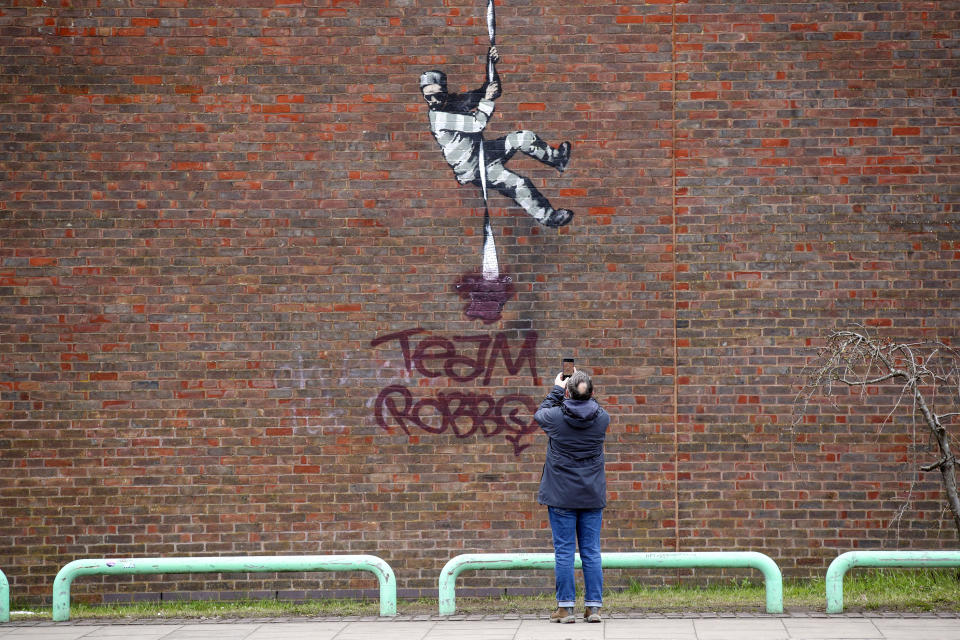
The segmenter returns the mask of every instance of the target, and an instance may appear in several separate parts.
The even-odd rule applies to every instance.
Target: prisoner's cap
[[[447,82],[445,73],[437,70],[432,70],[423,73],[420,77],[420,88],[422,89],[427,86],[433,84],[439,85],[446,91]]]

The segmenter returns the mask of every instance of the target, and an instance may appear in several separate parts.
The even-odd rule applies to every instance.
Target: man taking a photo
[[[574,373],[566,379],[562,372],[557,376],[552,389],[535,414],[535,419],[549,438],[537,502],[547,506],[554,544],[557,609],[551,616],[551,622],[575,623],[574,557],[579,544],[585,588],[585,622],[601,622],[599,610],[602,605],[603,578],[601,565],[600,536],[603,509],[606,505],[606,486],[603,449],[605,436],[610,420],[609,414],[593,399],[593,382],[587,373],[574,369]]]

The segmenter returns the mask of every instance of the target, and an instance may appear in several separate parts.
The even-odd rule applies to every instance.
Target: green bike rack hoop
[[[0,622],[10,622],[9,583],[4,573],[0,570]]]
[[[847,571],[855,567],[885,567],[918,568],[953,567],[960,566],[960,550],[951,551],[855,551],[843,553],[833,560],[829,566],[826,577],[826,593],[827,613],[843,613],[843,579]]]
[[[137,558],[121,559],[83,559],[70,562],[59,571],[54,581],[53,598],[53,621],[64,621],[70,618],[70,586],[75,577],[87,575],[114,575],[137,574],[241,572],[284,572],[339,571],[358,570],[372,572],[379,580],[380,616],[396,616],[396,582],[393,570],[385,561],[373,555],[336,555],[324,556],[304,555],[300,556],[245,556],[211,557]]]
[[[679,552],[657,553],[631,552],[601,553],[601,565],[605,568],[735,568],[746,567],[758,569],[764,574],[766,597],[766,612],[771,613],[783,613],[783,597],[782,574],[777,564],[765,554],[754,552]],[[452,615],[456,612],[455,583],[458,575],[465,570],[555,569],[555,557],[553,553],[532,553],[528,554],[465,554],[454,557],[444,566],[439,579],[439,615]],[[580,555],[575,555],[575,567],[581,567]]]

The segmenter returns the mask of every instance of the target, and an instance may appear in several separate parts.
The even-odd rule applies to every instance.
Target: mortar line
[[[672,241],[671,253],[672,259],[673,347],[673,359],[674,369],[673,380],[674,478],[675,498],[674,502],[675,538],[675,551],[680,551],[679,502],[679,391],[678,378],[679,370],[678,325],[677,215],[677,162],[676,103],[677,65],[676,35],[677,29],[677,0],[672,2],[671,43],[672,80],[671,85],[671,157]]]

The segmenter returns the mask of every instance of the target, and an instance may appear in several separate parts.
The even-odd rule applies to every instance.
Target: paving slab
[[[288,622],[282,623],[264,623],[245,640],[301,640],[305,638],[311,640],[333,640],[350,624],[345,622],[314,622],[306,623]],[[383,640],[393,640],[386,634],[381,634],[385,636]]]
[[[521,620],[492,620],[482,619],[473,621],[437,621],[428,633],[424,636],[424,640],[514,640],[521,625]]]
[[[919,619],[881,619],[872,619],[872,622],[885,640],[960,640],[960,619],[923,618]]]
[[[394,621],[374,622],[359,621],[350,623],[335,636],[335,640],[423,640],[437,623],[432,621],[420,622],[398,622]],[[305,640],[310,636],[304,636]]]
[[[638,620],[608,619],[603,623],[605,634],[605,640],[697,640],[696,631],[693,619],[646,619]]]
[[[552,623],[547,620],[525,620],[521,625],[516,634],[511,640],[605,640],[605,630],[602,623],[587,623],[580,620],[571,624],[564,624]]]
[[[165,635],[159,636],[159,640],[246,640],[261,625],[245,625],[186,625],[170,631]],[[82,640],[88,640],[85,635]]]
[[[861,640],[884,639],[883,635],[869,619],[837,619],[827,618],[825,619],[786,619],[782,621],[791,639],[816,640]]]
[[[138,624],[134,625],[124,624],[97,624],[98,635],[104,637],[122,637],[130,634],[131,630],[126,628],[129,626],[134,626],[139,637],[148,637],[156,635],[163,635],[169,633],[172,629],[172,625],[168,624]]]
[[[769,619],[729,619],[695,620],[694,625],[697,635],[697,640],[727,640],[731,638],[761,638],[765,640],[789,640],[790,637],[781,619],[777,618]]]
[[[32,626],[30,627],[3,627],[4,635],[0,635],[0,639],[5,640],[78,640],[87,636],[92,629],[88,627],[70,626],[66,627],[50,626]]]
[[[126,640],[132,637],[130,629],[120,629],[108,627],[102,627],[91,629],[87,635],[82,636],[82,640]],[[176,630],[168,626],[163,629],[157,629],[137,628],[136,640],[163,640],[169,637],[170,632]]]

